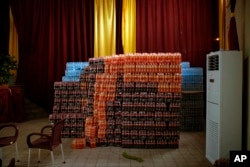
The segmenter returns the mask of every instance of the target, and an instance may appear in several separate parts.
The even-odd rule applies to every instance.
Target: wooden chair
[[[7,135],[2,135],[1,133],[0,142],[0,159],[2,159],[2,147],[9,146],[15,144],[16,150],[16,158],[18,162],[19,160],[19,154],[18,150],[17,139],[19,134],[19,130],[17,126],[14,124],[2,124],[4,125],[0,125],[0,133],[3,132],[6,134],[7,132]]]
[[[61,137],[61,133],[63,126],[65,120],[64,119],[57,122],[53,125],[47,125],[41,128],[41,132],[39,133],[30,133],[27,137],[27,144],[29,149],[28,154],[28,167],[30,166],[30,159],[31,149],[35,149],[34,148],[38,149],[38,162],[40,162],[40,149],[43,149],[50,150],[51,154],[52,164],[54,164],[54,157],[53,150],[58,146],[60,145],[63,161],[63,163],[65,163],[64,154]],[[46,130],[50,130],[50,134],[46,133],[44,133],[48,131]]]

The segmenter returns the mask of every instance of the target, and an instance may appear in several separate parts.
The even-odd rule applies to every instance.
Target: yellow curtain
[[[11,7],[10,9],[10,26],[9,41],[9,53],[12,57],[13,55],[18,62],[18,36],[16,28],[14,23],[13,16],[11,11]]]
[[[124,53],[135,53],[136,51],[136,0],[123,0],[122,20],[122,41],[123,43]]]
[[[9,32],[10,30],[9,35],[9,54],[14,57],[17,61],[17,62],[19,61],[18,48],[18,36],[15,24],[14,23],[12,12],[10,7],[10,27]],[[14,76],[13,81],[14,84],[16,80],[17,71],[15,70],[11,70],[11,72]]]
[[[108,56],[113,55],[116,53],[116,5],[115,0],[95,0],[94,7],[94,57]]]

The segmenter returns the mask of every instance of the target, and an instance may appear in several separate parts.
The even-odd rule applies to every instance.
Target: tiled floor
[[[57,167],[210,167],[212,166],[205,157],[205,132],[181,132],[180,137],[180,141],[179,148],[175,149],[133,149],[109,146],[110,147],[102,147],[92,148],[86,147],[85,149],[73,150],[71,148],[71,144],[73,139],[67,138],[63,138],[63,144],[66,163],[67,164],[63,164],[60,150],[59,146],[54,152],[55,163],[54,166]],[[19,137],[18,139],[19,155],[20,162],[16,162],[16,167],[22,167],[27,166],[28,152],[26,141],[26,137],[28,133],[33,132],[39,132],[41,127],[49,123],[48,118],[43,118],[26,121],[21,123],[16,123],[19,127],[20,131]],[[31,155],[31,166],[38,167],[43,167],[52,166],[51,161],[50,152],[46,150],[41,150],[41,163],[37,163],[37,150],[32,150]],[[5,147],[2,149],[3,155],[3,166],[7,166],[7,165],[12,157],[15,157],[15,149],[14,145],[12,146]],[[145,162],[138,162],[134,160],[130,160],[123,157],[122,154],[125,151],[131,155],[137,156],[142,158]]]

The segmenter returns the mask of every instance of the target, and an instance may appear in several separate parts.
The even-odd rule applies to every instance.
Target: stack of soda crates
[[[186,131],[200,131],[204,129],[204,91],[203,86],[204,88],[203,75],[203,69],[200,67],[190,67],[190,63],[188,62],[183,62],[182,65],[182,92],[181,113],[180,120],[181,126],[181,130]]]
[[[65,119],[65,122],[62,133],[62,137],[68,138],[79,137],[83,137],[84,135],[84,123],[86,116],[86,114],[82,105],[82,90],[81,90],[79,82],[65,82],[61,81],[59,82],[55,82],[54,85],[54,98],[53,113],[49,116],[50,121],[54,123],[62,119]]]
[[[99,58],[89,58],[89,64],[81,75],[79,85],[82,94],[81,99],[82,111],[85,115],[85,122],[83,126],[85,131],[84,136],[86,139],[86,143],[93,147],[97,146],[110,145],[132,148],[178,148],[180,124],[179,120],[181,92],[181,54],[177,53],[137,53],[135,54],[129,54],[110,56]],[[68,105],[72,106],[77,103],[70,101]],[[77,121],[70,119],[69,124]]]

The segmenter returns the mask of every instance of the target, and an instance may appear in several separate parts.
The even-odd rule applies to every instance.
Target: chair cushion
[[[50,139],[48,138],[39,138],[31,142],[30,148],[36,148],[45,149],[52,150],[51,144],[50,143]]]

